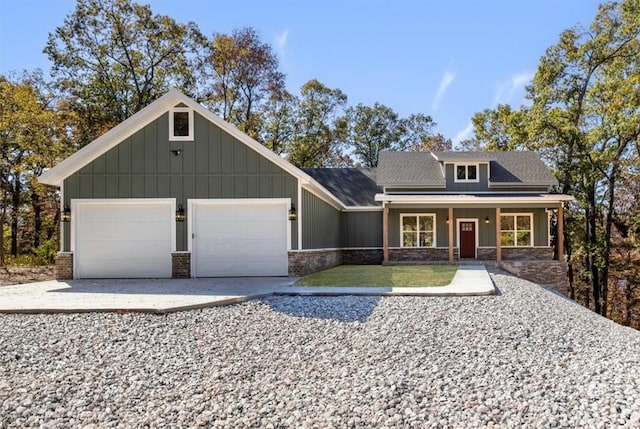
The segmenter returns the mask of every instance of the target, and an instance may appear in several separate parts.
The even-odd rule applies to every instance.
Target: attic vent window
[[[176,107],[171,109],[169,117],[169,141],[193,141],[194,119],[193,110],[187,107]]]
[[[455,164],[455,182],[460,183],[468,182],[477,183],[479,182],[478,171],[478,164]]]

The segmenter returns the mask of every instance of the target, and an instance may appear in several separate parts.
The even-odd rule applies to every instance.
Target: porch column
[[[454,263],[454,248],[453,244],[454,238],[454,225],[453,208],[450,207],[448,210],[448,251],[449,263]]]
[[[496,219],[495,223],[496,233],[496,261],[500,262],[502,260],[501,249],[501,210],[498,206],[496,209]]]
[[[562,202],[558,208],[557,219],[557,235],[556,240],[557,244],[558,260],[563,262],[564,258],[564,238],[563,229],[564,223],[563,210],[563,206]]]
[[[388,263],[389,257],[389,253],[388,248],[389,244],[388,237],[388,216],[389,210],[387,206],[383,202],[383,263]]]

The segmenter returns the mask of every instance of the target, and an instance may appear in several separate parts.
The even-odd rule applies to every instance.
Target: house
[[[39,181],[60,188],[62,212],[61,248],[56,261],[57,278],[272,276],[300,275],[344,263],[391,263],[399,261],[456,261],[460,259],[504,261],[552,260],[551,217],[562,216],[563,203],[572,197],[548,193],[556,182],[536,153],[382,152],[377,169],[298,169],[179,91],[173,90],[43,174]]]

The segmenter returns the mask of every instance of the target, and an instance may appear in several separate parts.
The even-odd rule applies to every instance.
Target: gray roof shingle
[[[434,158],[430,152],[388,152],[384,151],[379,154],[379,158],[377,172],[377,183],[382,186],[408,186],[415,185],[439,187],[446,187],[445,177],[439,162]]]
[[[461,162],[489,162],[491,174],[490,181],[494,183],[552,186],[558,183],[537,153],[528,151],[506,152],[380,152],[377,174],[377,181],[380,186],[410,186],[443,187],[447,184],[440,163]]]
[[[307,168],[302,170],[318,182],[347,206],[373,207],[382,205],[375,201],[375,194],[379,191],[376,182],[376,169],[342,168]]]

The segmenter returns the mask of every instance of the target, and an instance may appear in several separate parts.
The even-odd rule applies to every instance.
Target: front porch
[[[563,237],[563,222],[555,220],[563,218],[563,204],[571,198],[563,195],[499,196],[455,195],[399,195],[379,194],[376,198],[383,203],[383,263],[410,262],[440,262],[457,263],[461,261],[537,261],[563,259],[563,240],[555,237]]]

